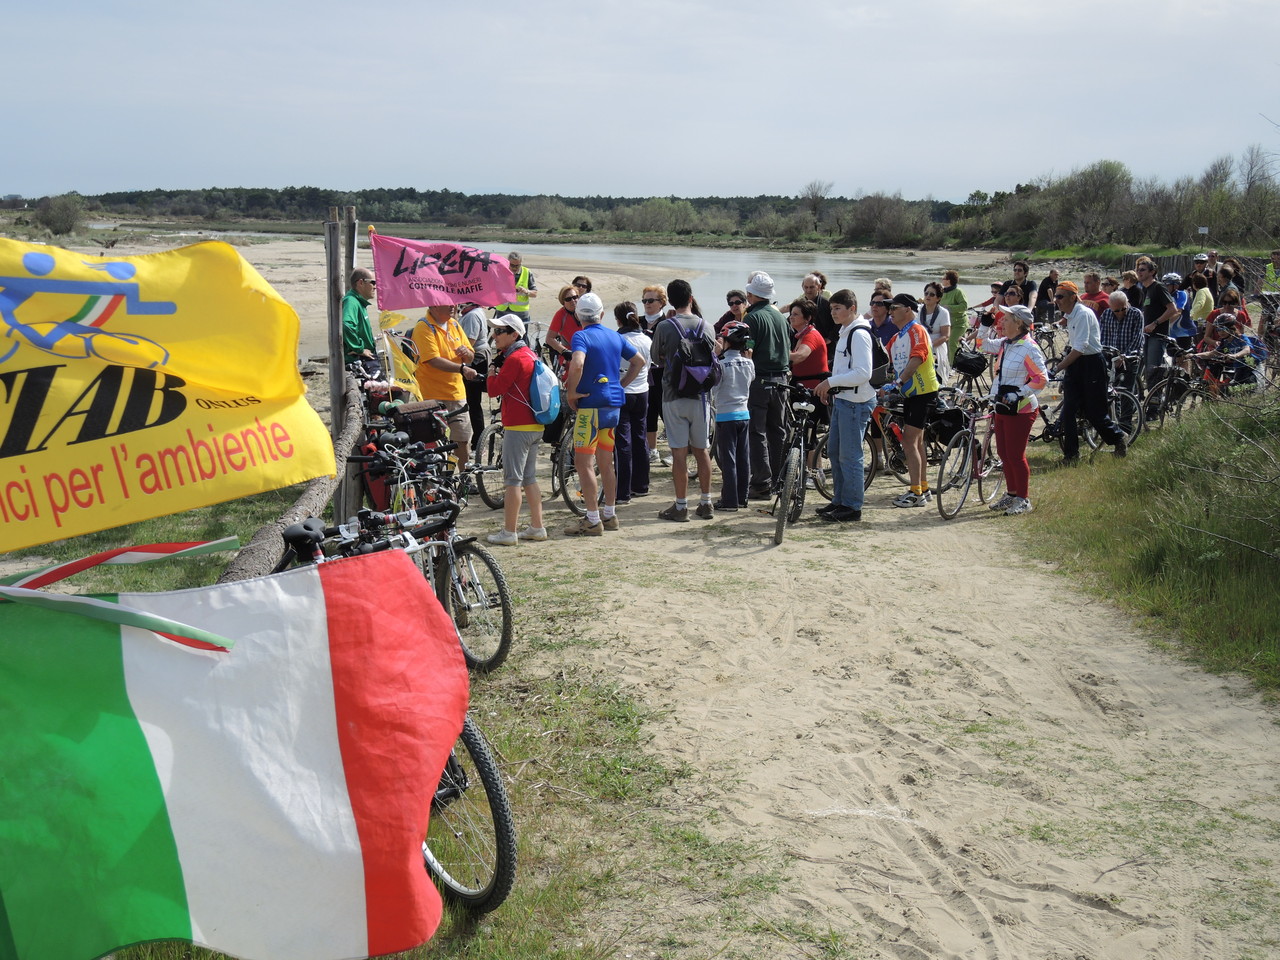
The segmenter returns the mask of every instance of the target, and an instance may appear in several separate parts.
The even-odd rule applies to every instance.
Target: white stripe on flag
[[[156,642],[154,637],[126,627],[123,633],[128,693],[156,761],[185,878],[194,939],[233,955],[281,960],[368,956],[363,864],[337,740],[333,687],[328,655],[325,601],[315,567],[272,577],[171,594],[121,596],[122,601],[213,630],[238,641],[230,653],[205,654]]]

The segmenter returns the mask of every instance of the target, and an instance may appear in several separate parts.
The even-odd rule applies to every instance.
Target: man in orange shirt
[[[919,303],[910,294],[897,294],[891,302],[891,317],[898,331],[887,347],[896,377],[883,389],[887,392],[898,391],[903,398],[903,416],[904,424],[902,441],[910,479],[910,490],[892,501],[896,507],[923,507],[933,500],[927,483],[924,430],[928,414],[937,397],[938,383],[933,358],[930,336],[918,319]]]
[[[470,363],[475,358],[472,345],[453,314],[453,307],[448,304],[430,306],[426,317],[415,326],[412,337],[420,359],[415,374],[423,400],[440,401],[449,413],[450,437],[457,445],[458,464],[465,464],[469,456],[469,444],[472,436],[470,422],[465,410],[465,393],[464,380],[474,380],[478,374]]]

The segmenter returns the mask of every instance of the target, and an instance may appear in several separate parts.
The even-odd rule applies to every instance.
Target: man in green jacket
[[[783,446],[785,439],[784,392],[768,387],[770,383],[786,383],[789,373],[790,327],[787,321],[771,302],[775,283],[768,274],[758,271],[750,275],[746,288],[748,307],[744,320],[749,325],[754,345],[752,356],[756,374],[749,391],[750,435],[749,449],[751,470],[749,494],[752,499],[770,499],[777,477],[783,466]]]
[[[375,292],[376,282],[373,271],[358,267],[350,276],[350,288],[341,302],[345,363],[360,361],[367,375],[376,379],[383,376],[382,366],[378,357],[373,333],[368,314],[368,307]]]

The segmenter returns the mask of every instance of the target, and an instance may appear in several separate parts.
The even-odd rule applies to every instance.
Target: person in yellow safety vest
[[[1256,290],[1262,305],[1262,314],[1259,329],[1260,333],[1265,333],[1270,326],[1274,325],[1280,300],[1280,249],[1270,251],[1270,262],[1265,265],[1265,270]]]
[[[512,303],[500,304],[495,307],[495,319],[509,315],[517,317],[527,326],[529,318],[530,305],[529,301],[537,296],[536,283],[532,273],[522,265],[521,255],[517,252],[513,252],[508,255],[508,263],[515,277],[516,301]]]

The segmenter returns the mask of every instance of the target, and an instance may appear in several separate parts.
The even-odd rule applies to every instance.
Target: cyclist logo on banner
[[[7,343],[0,344],[0,363],[10,359],[22,342],[54,356],[70,359],[97,358],[106,362],[151,368],[162,366],[169,360],[169,351],[160,344],[139,335],[105,328],[123,306],[125,315],[170,315],[176,313],[176,304],[168,301],[143,301],[138,284],[132,282],[137,267],[127,262],[83,263],[87,268],[107,274],[101,281],[51,278],[56,262],[51,254],[29,251],[21,260],[27,276],[0,276],[0,318],[5,326],[4,337]],[[43,320],[25,323],[18,317],[18,309],[38,295],[66,295],[73,298],[75,310],[65,320]]]

